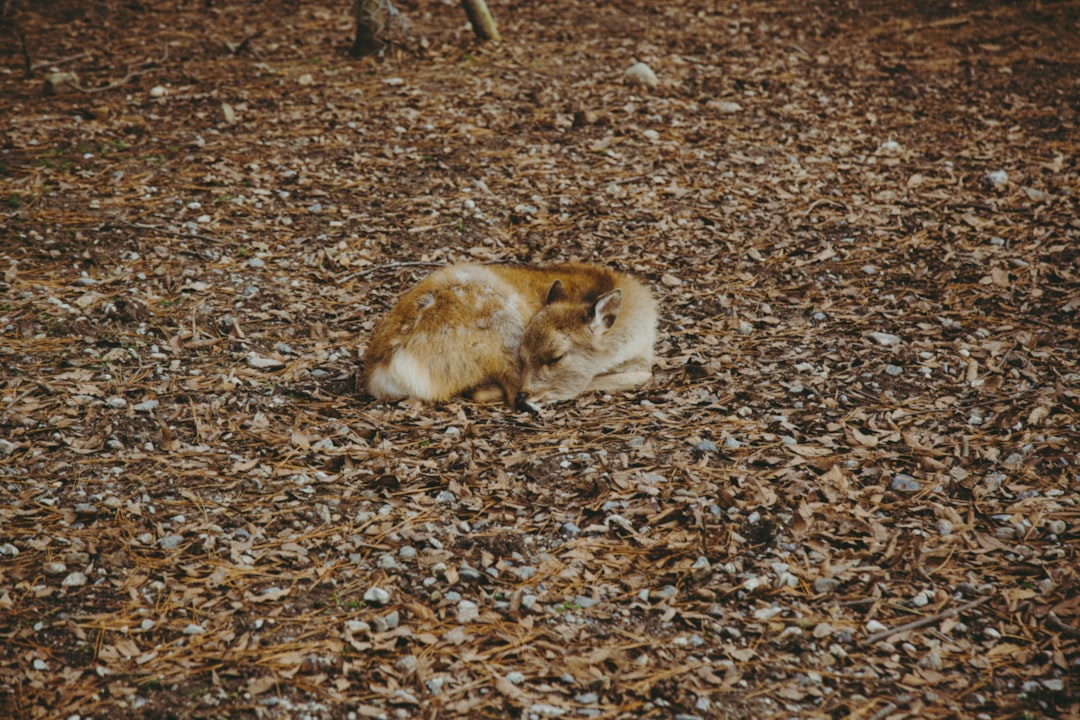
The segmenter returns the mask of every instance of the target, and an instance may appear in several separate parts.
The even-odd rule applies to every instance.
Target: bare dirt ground
[[[0,31],[0,716],[15,718],[717,718],[1080,717],[1080,160],[1080,6],[1075,2],[744,2],[491,3],[506,42],[477,47],[456,4],[405,4],[414,35],[379,58],[352,59],[346,4],[8,1]],[[362,396],[356,380],[366,335],[398,293],[436,265],[458,260],[543,262],[570,258],[638,272],[663,302],[656,381],[638,392],[561,404],[539,419],[491,404],[385,405]],[[624,71],[643,60],[660,78],[656,89],[630,84]],[[55,94],[43,93],[49,68],[77,74]]]

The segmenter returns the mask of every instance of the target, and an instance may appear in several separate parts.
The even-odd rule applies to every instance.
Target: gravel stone
[[[173,549],[177,547],[184,542],[184,537],[180,535],[171,534],[173,535],[167,535],[161,538],[157,543],[160,548],[168,550]]]
[[[899,143],[893,140],[888,140],[880,145],[877,152],[878,155],[893,157],[902,154],[903,148]]]
[[[762,621],[770,620],[783,612],[783,608],[777,607],[771,607],[767,608],[761,608],[754,611],[753,616],[755,620]]]
[[[820,594],[831,593],[841,584],[838,579],[829,577],[820,577],[815,579],[813,585],[815,592]]]
[[[915,493],[919,491],[921,487],[920,483],[916,479],[909,475],[903,474],[898,474],[892,480],[890,486],[894,491],[905,493]]]
[[[867,335],[879,344],[887,347],[898,346],[903,340],[898,336],[893,334],[882,332],[872,332]]]
[[[646,64],[642,62],[638,62],[628,68],[625,74],[628,81],[632,84],[644,86],[650,88],[655,88],[659,85],[659,81],[653,70]]]
[[[75,571],[66,576],[60,584],[64,587],[79,587],[85,585],[89,579],[87,577],[83,572]]]
[[[380,587],[373,587],[366,590],[363,596],[364,601],[370,604],[381,606],[385,605],[389,602],[391,597],[390,592]]]
[[[247,364],[251,367],[257,369],[280,369],[284,367],[285,363],[279,360],[272,358],[263,357],[252,351],[247,355]]]
[[[1004,189],[1009,184],[1009,177],[1006,171],[1002,170],[996,170],[986,174],[983,180],[983,184],[987,189],[998,190]]]
[[[355,635],[363,635],[369,633],[371,630],[371,626],[367,622],[356,620],[346,621],[345,626],[348,633]]]
[[[47,575],[54,576],[62,574],[66,572],[67,568],[63,562],[55,561],[45,562],[43,566],[43,572]]]

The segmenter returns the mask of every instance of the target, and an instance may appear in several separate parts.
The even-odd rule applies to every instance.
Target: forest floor
[[[12,2],[0,22],[0,711],[8,718],[945,718],[1078,718],[1080,705],[1080,3],[1010,2],[492,2],[505,41],[477,46],[456,3],[406,3],[412,30],[380,57],[353,59],[346,3]],[[357,381],[367,335],[398,294],[437,265],[459,261],[593,261],[638,274],[656,290],[662,308],[655,380],[634,393],[585,396],[533,417],[500,405],[381,403],[364,396]],[[656,71],[656,88],[632,84],[625,71],[640,60]]]

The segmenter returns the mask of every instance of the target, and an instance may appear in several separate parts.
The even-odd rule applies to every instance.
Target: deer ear
[[[545,304],[551,304],[555,302],[566,301],[570,298],[569,297],[564,286],[560,280],[555,280],[550,288],[546,299]]]
[[[621,303],[622,293],[620,289],[615,289],[601,296],[593,306],[590,327],[598,334],[610,329],[616,320],[621,310]]]

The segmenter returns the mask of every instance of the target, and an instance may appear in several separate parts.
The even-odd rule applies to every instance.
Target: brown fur
[[[409,397],[430,401],[445,401],[456,395],[471,393],[476,400],[502,398],[531,410],[539,403],[569,399],[588,390],[620,391],[643,383],[651,376],[652,351],[656,329],[656,308],[651,293],[635,279],[599,266],[568,264],[546,267],[458,265],[440,269],[405,293],[374,329],[365,355],[366,387],[372,396],[389,401]]]

